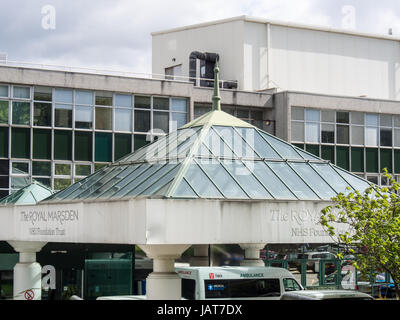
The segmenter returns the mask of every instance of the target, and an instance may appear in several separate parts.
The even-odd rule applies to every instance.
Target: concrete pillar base
[[[181,255],[191,245],[138,245],[145,252],[148,257],[153,259],[153,272],[149,274],[146,280],[146,284],[147,300],[181,300],[181,278],[175,273],[174,266],[175,259],[179,258]]]
[[[19,261],[15,266],[13,272],[13,292],[14,300],[41,300],[41,279],[42,275],[41,273],[42,269],[39,263],[36,262],[36,252],[40,251],[46,243],[40,242],[32,242],[10,241],[8,242],[13,247],[15,251],[19,252]]]
[[[240,244],[240,247],[245,251],[245,255],[244,260],[239,264],[242,266],[246,266],[263,267],[265,266],[265,262],[260,258],[260,251],[264,248],[266,244]]]

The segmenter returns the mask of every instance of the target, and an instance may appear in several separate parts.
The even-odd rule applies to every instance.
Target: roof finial
[[[215,111],[216,110],[221,111],[220,100],[221,100],[220,96],[219,83],[219,77],[218,72],[219,74],[218,58],[217,58],[215,63],[214,74],[214,92],[212,100],[213,102],[212,106],[212,110]]]

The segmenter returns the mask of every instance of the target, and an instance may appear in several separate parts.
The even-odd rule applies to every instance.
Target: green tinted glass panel
[[[91,174],[91,165],[84,165],[76,164],[75,167],[75,175],[80,176],[86,176]]]
[[[61,190],[66,188],[71,185],[71,180],[69,179],[54,179],[54,189],[57,190]]]
[[[9,131],[8,127],[0,127],[0,157],[8,158],[8,151]]]
[[[63,176],[69,175],[67,176],[71,175],[71,165],[69,164],[63,164],[55,163],[54,167],[55,171],[55,175],[65,175]]]
[[[400,173],[400,150],[394,150],[394,169],[395,173]]]
[[[50,126],[52,125],[51,120],[52,122],[52,104],[44,103],[39,103],[35,102],[34,105],[34,120],[33,122],[35,126]]]
[[[33,158],[36,159],[51,159],[51,130],[44,130],[36,129],[34,130],[33,131]]]
[[[306,151],[307,151],[319,157],[319,145],[306,145]]]
[[[336,150],[336,165],[346,170],[349,170],[349,148],[347,147],[337,147]]]
[[[92,161],[92,133],[86,132],[82,132],[76,131],[75,134],[75,160],[84,161]]]
[[[304,149],[304,144],[297,144],[293,143],[295,144],[291,144],[301,149]]]
[[[8,124],[9,110],[9,102],[7,101],[0,101],[0,123],[4,124]]]
[[[114,157],[115,161],[121,158],[127,154],[131,153],[131,144],[132,136],[128,134],[115,134],[114,151]]]
[[[32,164],[32,175],[41,176],[50,176],[51,174],[51,162],[45,162],[33,161]]]
[[[55,130],[54,133],[54,158],[57,160],[72,160],[72,131],[67,131]]]
[[[367,172],[376,173],[378,172],[378,149],[372,148],[367,148],[366,151],[366,170]]]
[[[146,145],[150,143],[151,142],[146,140],[146,135],[134,135],[134,149],[135,151]]]
[[[12,128],[12,149],[11,151],[12,157],[17,158],[29,158],[30,156],[30,129],[20,128]]]
[[[381,149],[380,152],[380,161],[381,171],[385,168],[387,169],[390,174],[392,171],[392,150],[386,149]]]
[[[352,148],[351,151],[351,171],[354,172],[364,172],[364,149],[362,148]]]
[[[30,103],[28,102],[15,102],[15,100],[12,104],[12,124],[29,125],[30,123]]]
[[[95,161],[104,162],[111,162],[112,160],[112,134],[106,133],[96,133],[95,136]]]
[[[332,146],[321,146],[321,157],[322,159],[331,161],[333,163],[335,162],[334,151],[334,147]]]

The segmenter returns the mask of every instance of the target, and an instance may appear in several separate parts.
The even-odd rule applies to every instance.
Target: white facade
[[[323,28],[275,22],[244,16],[153,33],[153,42],[152,73],[164,74],[166,68],[177,65],[182,65],[182,76],[188,76],[189,56],[192,51],[211,52],[220,54],[221,80],[238,80],[239,84],[238,89],[252,91],[270,88],[335,95],[354,96],[366,96],[373,98],[400,100],[400,39],[393,37],[367,34]]]

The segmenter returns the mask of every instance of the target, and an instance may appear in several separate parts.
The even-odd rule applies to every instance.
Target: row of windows
[[[377,114],[358,112],[349,112],[292,107],[291,110],[291,141],[296,142],[353,145],[372,147],[400,147],[400,115],[381,114]]]
[[[111,162],[115,161],[127,154],[141,147],[157,137],[143,134],[130,134],[80,131],[55,130],[24,128],[16,128],[0,127],[0,158],[26,159],[49,160],[63,160],[86,161]]]

